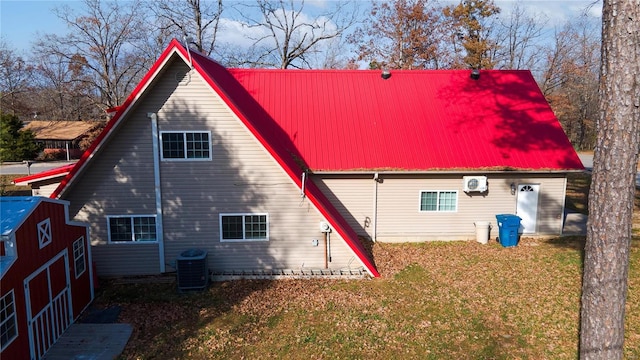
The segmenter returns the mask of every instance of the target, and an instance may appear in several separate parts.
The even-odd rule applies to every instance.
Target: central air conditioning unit
[[[463,176],[463,192],[483,192],[487,191],[487,176]]]
[[[178,291],[193,290],[203,290],[208,284],[208,279],[207,252],[199,249],[189,249],[181,253],[176,260],[177,278]]]

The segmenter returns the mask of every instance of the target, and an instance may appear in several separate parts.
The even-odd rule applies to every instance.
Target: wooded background
[[[69,31],[64,35],[44,34],[26,51],[20,52],[4,40],[0,40],[0,110],[19,117],[23,121],[35,118],[42,120],[104,120],[108,116],[105,110],[120,105],[172,38],[176,38],[229,67],[352,69],[530,69],[577,150],[591,150],[595,144],[595,120],[598,115],[598,86],[600,55],[600,19],[585,14],[553,27],[544,15],[526,11],[522,3],[514,4],[506,15],[492,0],[475,0],[444,4],[431,0],[355,1],[329,1],[324,8],[314,7],[312,3],[298,0],[204,1],[197,0],[119,1],[83,0],[83,7],[58,6],[53,10]]]

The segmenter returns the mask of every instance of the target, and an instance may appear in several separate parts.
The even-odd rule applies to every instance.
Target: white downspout
[[[373,208],[372,231],[372,238],[373,242],[377,242],[377,217],[378,195],[379,173],[375,172],[373,180],[374,180],[373,204]]]
[[[156,204],[156,221],[158,248],[159,253],[160,269],[161,274],[165,272],[165,257],[163,235],[162,199],[162,194],[160,178],[160,166],[159,143],[157,117],[156,113],[148,113],[147,117],[151,119],[152,131],[153,156],[154,172],[155,206]]]

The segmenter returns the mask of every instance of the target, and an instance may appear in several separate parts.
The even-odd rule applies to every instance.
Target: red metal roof
[[[383,80],[379,71],[229,69],[230,73],[262,108],[268,120],[260,118],[261,131],[280,135],[279,142],[288,143],[290,152],[297,153],[310,169],[317,171],[392,170],[417,171],[477,169],[568,170],[582,169],[581,162],[529,71],[482,71],[479,80],[471,80],[469,70],[431,71],[392,71],[389,79]],[[216,77],[218,71],[212,69],[211,76]]]
[[[114,117],[51,197],[58,197],[77,176],[92,156],[115,131],[117,125],[168,60],[177,53],[186,61],[191,61],[193,67],[222,98],[248,129],[270,153],[298,187],[302,186],[301,177],[302,171],[353,171],[518,170],[558,171],[583,169],[582,164],[530,73],[526,71],[482,71],[479,80],[472,80],[468,70],[434,71],[393,71],[391,78],[383,80],[379,71],[227,69],[210,59],[196,52],[189,53],[178,41],[173,40],[133,92],[118,109]],[[307,196],[343,238],[374,277],[379,275],[353,230],[328,199],[312,181],[307,181],[305,187]]]

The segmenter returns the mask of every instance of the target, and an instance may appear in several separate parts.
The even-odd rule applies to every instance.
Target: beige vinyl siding
[[[490,235],[493,240],[498,236],[498,227],[496,221],[495,214],[515,214],[517,197],[510,192],[511,184],[540,184],[537,220],[537,235],[560,234],[562,226],[562,216],[564,207],[565,179],[563,175],[494,174],[488,174],[488,193],[464,193],[462,175],[454,174],[447,175],[435,174],[428,175],[392,174],[380,175],[377,193],[377,214],[372,214],[372,219],[377,219],[376,240],[390,242],[441,240],[475,240],[475,221],[489,221],[492,227]],[[332,176],[324,175],[318,182],[323,184],[336,196],[331,198],[335,205],[343,208],[358,208],[358,204],[364,197],[367,203],[373,194],[372,185],[353,180],[350,176]],[[420,191],[457,191],[457,210],[453,212],[442,212],[420,211]],[[363,198],[357,198],[361,193]]]
[[[159,245],[155,243],[108,244],[107,215],[154,215],[156,211],[154,187],[151,120],[146,115],[150,108],[140,107],[133,110],[125,122],[121,124],[116,136],[111,137],[109,141],[86,167],[80,180],[75,183],[63,197],[70,202],[70,212],[76,220],[89,223],[91,230],[92,255],[96,266],[98,276],[110,276],[156,274],[160,272]]]
[[[59,181],[51,184],[43,184],[38,186],[37,188],[32,186],[32,194],[35,196],[39,196],[48,197],[56,190],[59,185]]]
[[[216,94],[192,71],[189,84],[178,86],[173,92],[175,80],[172,74],[189,69],[181,64],[173,64],[147,101],[159,104],[157,112],[159,131],[212,131],[212,161],[161,161],[161,175],[166,259],[170,263],[184,250],[195,247],[207,250],[210,268],[214,271],[260,269],[279,269],[324,268],[324,249],[319,224],[323,217],[308,200],[302,197],[300,191],[279,165]],[[269,223],[269,241],[220,242],[220,213],[267,213]],[[334,232],[331,236],[331,268],[356,267],[361,266],[343,240]],[[320,246],[313,246],[313,239],[320,240]]]
[[[160,161],[163,229],[166,270],[171,271],[180,252],[193,248],[207,249],[210,270],[215,271],[266,269],[324,269],[323,236],[319,229],[320,221],[325,220],[270,155],[195,71],[191,71],[187,82],[181,74],[190,70],[183,62],[174,59],[140,100],[116,135],[86,171],[81,181],[72,188],[67,197],[76,207],[76,219],[89,222],[92,228],[92,239],[99,275],[133,275],[159,272],[158,244],[107,244],[106,215],[141,214],[155,214],[155,203],[151,125],[146,113],[157,113],[158,131],[210,131],[212,139],[212,160]],[[269,241],[220,242],[219,213],[267,213],[269,218]],[[361,268],[362,265],[338,234],[330,233],[331,254],[330,268]],[[314,246],[314,240],[319,240],[319,246]]]
[[[376,184],[372,176],[352,176],[347,179],[339,177],[322,176],[324,177],[314,176],[313,180],[346,220],[349,224],[359,235],[371,238],[373,235],[373,220],[375,189]]]

